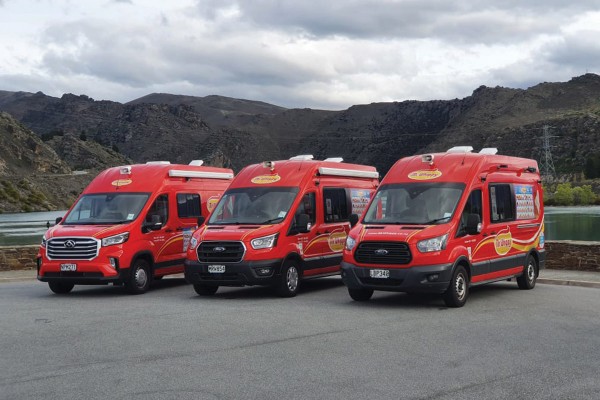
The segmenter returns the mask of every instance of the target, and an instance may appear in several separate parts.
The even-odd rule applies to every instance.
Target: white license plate
[[[371,269],[370,272],[370,277],[373,278],[380,278],[382,279],[389,278],[390,274],[390,271],[388,270],[376,269]]]
[[[208,268],[208,272],[211,273],[224,273],[225,271],[225,265],[209,265]]]
[[[61,272],[77,271],[77,265],[75,264],[60,264],[60,268]]]

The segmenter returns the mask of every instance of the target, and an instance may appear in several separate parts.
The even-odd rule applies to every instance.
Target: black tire
[[[70,292],[73,288],[75,284],[63,282],[48,282],[49,287],[51,291],[57,294],[66,294]]]
[[[355,301],[361,301],[359,302],[367,301],[371,298],[374,292],[372,289],[350,289],[349,287],[348,292],[351,298]]]
[[[463,266],[458,266],[455,270],[452,276],[449,287],[443,295],[443,299],[447,307],[463,307],[467,300],[469,293],[469,279],[466,270]]]
[[[537,263],[534,257],[528,254],[523,272],[523,274],[519,277],[517,277],[517,282],[519,289],[524,290],[529,290],[535,287],[538,274],[538,270]]]
[[[300,278],[301,274],[298,261],[293,260],[289,260],[284,263],[282,267],[280,279],[276,287],[277,294],[282,297],[293,297],[297,295],[300,284]]]
[[[217,291],[219,287],[220,286],[214,285],[210,285],[212,286],[200,284],[193,284],[193,287],[196,293],[201,296],[209,296],[214,295]]]
[[[148,289],[150,285],[151,279],[151,275],[149,263],[144,259],[137,259],[134,263],[132,268],[131,268],[129,280],[126,282],[126,286],[127,290],[130,294],[141,294],[145,293]]]

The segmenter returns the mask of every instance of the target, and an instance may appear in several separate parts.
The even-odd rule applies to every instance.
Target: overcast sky
[[[204,96],[212,94],[262,101],[286,107],[315,108],[338,110],[357,104],[394,101],[464,98],[481,85],[526,88],[541,82],[564,81],[587,72],[600,73],[600,0],[588,0],[285,0],[0,0],[0,90],[38,92],[60,97],[63,93],[85,94],[97,100],[129,101],[153,92]]]

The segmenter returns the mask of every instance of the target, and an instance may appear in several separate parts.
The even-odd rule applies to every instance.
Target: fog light
[[[118,269],[118,262],[117,258],[111,257],[109,257],[109,262],[112,267],[116,270]]]
[[[270,267],[263,267],[261,268],[256,268],[255,270],[258,276],[266,276],[271,275],[272,271],[272,268]]]
[[[431,274],[427,276],[427,279],[429,282],[433,282],[438,280],[439,278],[439,274]]]

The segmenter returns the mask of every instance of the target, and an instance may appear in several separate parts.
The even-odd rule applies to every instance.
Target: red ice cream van
[[[183,262],[192,232],[197,227],[199,217],[206,217],[233,179],[233,171],[229,169],[202,166],[202,160],[196,160],[188,165],[177,165],[166,162],[159,162],[110,168],[100,173],[86,188],[65,216],[44,235],[37,259],[37,279],[48,283],[51,290],[56,293],[69,293],[75,285],[124,284],[130,293],[137,294],[145,292],[153,279],[159,279],[166,275],[183,272]]]
[[[343,248],[350,227],[349,218],[351,214],[361,214],[378,184],[379,175],[374,167],[345,163],[339,157],[322,161],[313,160],[312,156],[304,155],[281,161],[271,161],[245,167],[236,177],[215,208],[206,224],[193,234],[185,263],[185,276],[199,295],[212,295],[222,286],[262,285],[275,287],[280,296],[289,297],[296,296],[301,280],[335,274],[339,274]]]
[[[520,289],[533,289],[539,272],[545,264],[543,193],[536,160],[498,155],[495,148],[486,148],[475,154],[470,146],[454,147],[445,153],[419,155],[401,159],[389,170],[359,223],[354,226],[347,239],[342,261],[342,278],[352,298],[357,301],[368,301],[375,290],[415,293],[420,292],[441,293],[447,306],[460,307],[465,304],[471,286],[515,278]]]

